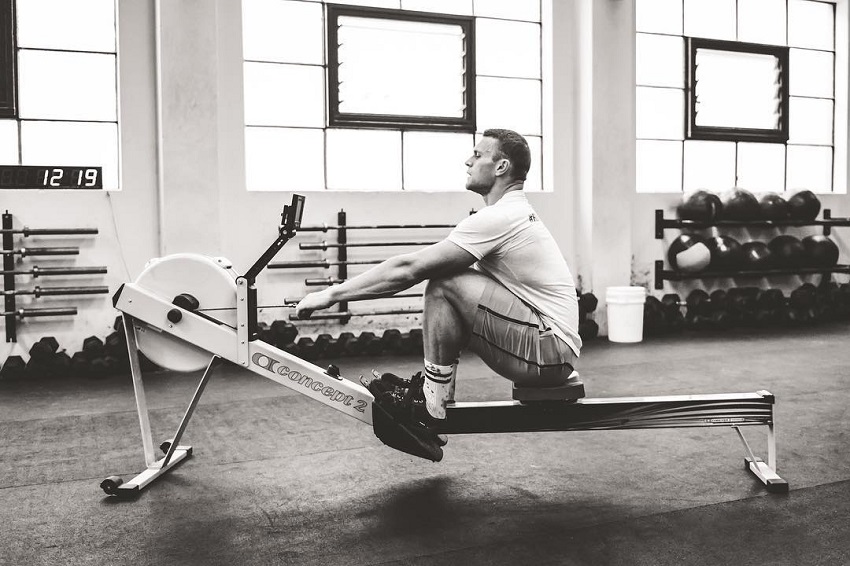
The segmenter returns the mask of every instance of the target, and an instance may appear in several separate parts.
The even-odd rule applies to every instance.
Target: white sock
[[[457,363],[450,365],[440,365],[424,360],[425,372],[425,382],[423,387],[425,398],[427,411],[433,417],[439,419],[446,419],[446,404],[448,400],[453,398],[454,390],[454,385]]]

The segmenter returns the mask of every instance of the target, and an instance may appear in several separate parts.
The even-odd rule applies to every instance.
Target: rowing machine
[[[147,469],[126,483],[115,475],[102,480],[101,487],[108,495],[131,498],[192,454],[192,447],[179,443],[212,373],[222,360],[227,360],[372,426],[375,434],[386,444],[404,450],[392,440],[398,425],[388,420],[384,411],[373,411],[374,396],[360,383],[344,378],[336,366],[319,367],[258,339],[256,276],[299,229],[305,198],[295,194],[290,205],[284,207],[278,237],[245,275],[238,275],[228,260],[193,254],[175,254],[150,261],[135,282],[124,284],[113,296],[113,304],[122,314],[129,352],[132,378]],[[527,392],[515,388],[513,401],[451,403],[447,408],[447,418],[439,432],[449,434],[730,426],[738,432],[747,453],[745,465],[772,492],[787,492],[788,484],[777,475],[773,408],[775,397],[764,390],[756,393],[584,399],[566,402],[558,390]],[[181,372],[205,370],[173,437],[159,445],[165,455],[158,459],[155,454],[139,358],[140,351],[160,367]],[[768,463],[756,457],[740,430],[746,426],[768,426]]]

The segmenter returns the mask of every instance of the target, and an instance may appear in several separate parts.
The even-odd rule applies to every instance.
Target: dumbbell
[[[349,355],[356,356],[365,355],[367,351],[372,351],[374,342],[379,340],[373,332],[369,331],[363,331],[357,338],[350,341],[346,349],[346,350]]]
[[[811,309],[813,315],[812,322],[828,322],[837,318],[837,285],[825,282],[815,288],[814,295],[814,304]]]
[[[333,339],[331,335],[326,333],[322,333],[317,336],[315,340],[315,347],[316,357],[320,358],[326,355],[328,347],[330,343]]]
[[[398,353],[401,347],[402,334],[399,329],[387,329],[382,333],[381,339],[383,351],[393,353]]]
[[[679,307],[683,306],[687,308],[683,324],[691,329],[698,330],[713,328],[726,329],[735,325],[736,321],[735,317],[727,310],[728,300],[727,293],[721,290],[715,291],[710,294],[701,289],[694,289],[689,294],[686,301],[682,302],[677,294],[667,294],[662,300],[662,306],[668,319],[676,319],[677,324],[681,324],[675,314],[681,315]]]
[[[797,326],[813,322],[834,320],[850,315],[850,287],[845,291],[839,285],[827,283],[819,288],[810,283],[805,283],[792,292],[787,299],[779,289],[769,289],[762,292],[759,296],[756,317],[757,324],[784,324],[790,326]]]
[[[643,322],[644,333],[649,336],[661,334],[669,330],[665,317],[664,308],[660,300],[656,297],[652,295],[648,295],[644,303]]]
[[[40,362],[48,362],[55,354],[58,350],[59,344],[55,337],[50,336],[43,337],[32,345],[29,351],[30,360],[36,359]]]
[[[76,352],[71,357],[70,375],[73,377],[89,377],[91,370],[91,364],[88,358],[84,352]]]
[[[746,323],[758,327],[774,326],[780,324],[785,320],[786,298],[781,290],[772,288],[761,290],[756,299],[754,310],[744,317]]]
[[[585,342],[597,338],[599,331],[599,326],[594,320],[590,319],[580,320],[578,327],[578,332],[581,339]]]
[[[761,299],[763,293],[758,287],[734,287],[728,290],[715,290],[709,296],[710,310],[706,315],[708,321],[698,320],[694,326],[699,328],[708,327],[720,329],[726,329],[744,324],[754,325],[764,318],[758,316],[759,309],[770,304],[770,300],[775,299],[775,290],[768,294],[765,299]]]
[[[688,314],[699,315],[704,315],[706,316],[710,314],[713,306],[709,295],[706,291],[699,289],[695,289],[689,293],[687,299],[683,302],[678,294],[669,293],[664,295],[661,301],[663,310],[668,313],[679,312],[680,307],[686,307]]]
[[[18,355],[12,355],[7,358],[0,370],[0,377],[4,380],[16,380],[24,378],[26,375],[26,363],[22,357]]]
[[[125,333],[119,331],[115,331],[106,336],[104,343],[104,350],[105,354],[122,362],[126,362],[126,367],[129,367],[129,352],[127,346]]]
[[[784,310],[785,317],[784,322],[789,326],[795,327],[805,325],[813,321],[814,317],[814,313],[813,309],[795,308],[788,308]]]
[[[729,314],[732,326],[753,326],[757,325],[757,314],[759,310],[759,299],[763,291],[756,287],[736,287],[728,290],[726,294],[725,307]]]
[[[314,340],[309,337],[298,338],[296,343],[298,356],[306,360],[311,361],[316,359],[316,348]]]
[[[297,327],[290,322],[285,320],[274,320],[270,326],[269,330],[270,334],[269,336],[271,344],[282,349],[286,349],[285,346],[295,343],[298,332]]]
[[[786,304],[786,300],[782,291],[774,288],[763,290],[759,295],[757,301],[757,310],[767,310],[780,308]]]
[[[65,378],[70,374],[71,364],[71,357],[65,350],[58,352],[54,355],[52,362],[53,376],[60,378]]]
[[[297,352],[298,356],[310,361],[316,360],[324,355],[332,338],[329,334],[321,334],[314,339],[307,337],[299,338],[292,353]]]
[[[815,295],[815,312],[817,321],[830,321],[846,319],[850,305],[848,301],[849,296],[843,291],[840,285],[833,281],[824,281],[816,288]]]
[[[54,358],[58,349],[58,342],[53,336],[48,336],[42,338],[33,344],[29,351],[30,357],[26,364],[26,373],[28,378],[41,378],[52,377],[54,374]]]
[[[347,355],[347,349],[349,344],[354,338],[354,334],[350,332],[343,332],[335,339],[331,339],[328,343],[326,349],[326,355],[330,357],[334,357]]]
[[[383,343],[381,339],[376,336],[373,332],[365,331],[367,332],[362,332],[357,341],[363,341],[363,355],[379,355],[383,350]]]
[[[257,339],[264,342],[271,344],[272,342],[272,336],[270,327],[268,323],[262,322],[257,322]]]
[[[101,357],[105,354],[104,343],[98,336],[91,336],[84,339],[81,351],[85,354],[89,360]]]
[[[789,300],[789,306],[795,309],[806,310],[814,306],[816,299],[816,293],[817,289],[813,284],[805,283],[790,293]]]
[[[774,289],[765,290],[759,295],[756,319],[758,324],[783,324],[789,326],[798,326],[810,323],[833,320],[850,315],[850,289],[844,290],[838,285],[832,282],[827,282],[818,287],[810,283],[805,283],[791,292],[787,300],[780,290]]]
[[[727,310],[736,313],[749,313],[756,310],[760,289],[756,287],[735,287],[727,290],[726,303]]]
[[[836,312],[839,319],[847,319],[850,315],[850,284],[839,284],[836,294],[837,294],[837,305]]]
[[[417,328],[401,334],[398,353],[412,355],[421,355],[423,352],[423,334],[422,329]]]
[[[129,368],[129,354],[126,350],[126,337],[117,331],[108,336],[109,343],[108,348],[106,343],[98,337],[94,336],[87,337],[83,342],[82,355],[75,365],[73,356],[71,364],[72,372],[76,375],[82,375],[86,370],[89,376],[96,379],[101,379],[113,376]],[[85,362],[81,361],[84,356]]]
[[[584,320],[588,315],[594,312],[598,305],[598,299],[591,293],[578,293],[578,301],[580,320]]]
[[[687,303],[682,302],[678,294],[665,294],[660,301],[660,306],[664,324],[664,329],[671,332],[679,330],[684,326],[684,316],[679,308]]]

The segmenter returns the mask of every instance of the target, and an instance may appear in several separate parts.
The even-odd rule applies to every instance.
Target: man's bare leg
[[[440,419],[445,418],[445,404],[454,397],[455,375],[459,354],[469,341],[476,311],[481,297],[490,278],[472,269],[450,277],[430,280],[425,291],[424,302],[423,327],[425,378],[424,390],[427,410],[432,417]]]

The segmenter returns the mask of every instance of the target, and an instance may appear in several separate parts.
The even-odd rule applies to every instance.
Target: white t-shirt
[[[492,277],[539,313],[544,323],[578,355],[582,344],[577,330],[579,309],[573,277],[552,235],[539,219],[522,189],[507,193],[497,202],[462,220],[446,238],[477,258],[476,268]]]

